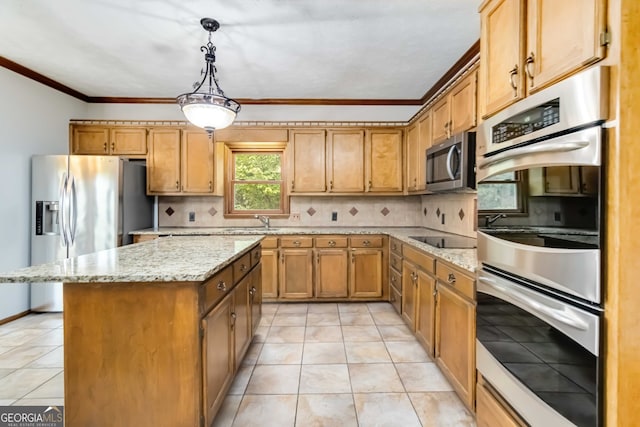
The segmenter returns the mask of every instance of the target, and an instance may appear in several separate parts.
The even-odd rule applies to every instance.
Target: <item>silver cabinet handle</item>
[[[518,92],[517,89],[517,84],[515,80],[514,81],[514,77],[518,75],[518,65],[516,64],[513,69],[509,71],[509,83],[513,89],[514,91],[514,97],[516,97]]]
[[[370,246],[371,244],[372,243],[368,240],[365,240],[362,242],[364,246]]]
[[[455,284],[456,282],[456,278],[454,274],[449,272],[447,280],[449,284]]]
[[[294,246],[299,247],[301,244],[301,242],[299,241],[294,241],[293,244]]]
[[[337,246],[336,245],[336,242],[332,240],[331,239],[328,243],[328,246],[333,247]]]
[[[224,281],[220,281],[217,285],[216,288],[220,291],[225,292],[227,290],[226,283]]]
[[[242,272],[243,272],[247,270],[247,266],[243,263],[242,265],[241,263],[240,270]]]
[[[533,73],[532,68],[534,64],[534,59],[535,57],[533,52],[531,52],[529,56],[526,58],[525,63],[525,72],[531,81],[530,85],[531,85],[532,88],[534,84],[534,77]]]

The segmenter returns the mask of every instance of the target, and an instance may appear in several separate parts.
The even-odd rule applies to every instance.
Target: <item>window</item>
[[[286,202],[283,172],[283,151],[279,150],[264,151],[256,150],[232,150],[230,157],[226,202],[227,214],[236,215],[273,214],[288,214],[288,206]]]
[[[524,172],[518,171],[500,174],[493,177],[478,184],[477,192],[478,202],[478,212],[483,213],[501,212],[510,213],[524,213],[525,209],[523,183],[522,177]]]

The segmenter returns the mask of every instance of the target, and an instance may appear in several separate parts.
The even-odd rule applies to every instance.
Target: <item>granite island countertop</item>
[[[233,262],[262,240],[263,235],[226,235],[215,238],[200,236],[190,236],[158,239],[145,242],[97,252],[68,259],[26,268],[0,274],[0,282],[10,283],[33,282],[101,283],[116,282],[183,282],[204,281]]]
[[[149,229],[135,230],[129,234],[168,236],[219,235],[223,236],[232,235],[262,235],[266,236],[297,235],[358,234],[362,235],[383,234],[397,239],[423,251],[441,258],[472,273],[476,271],[477,261],[477,254],[476,249],[443,249],[412,239],[408,236],[458,236],[453,234],[422,227],[274,227],[267,229],[263,227],[161,227],[157,229]]]

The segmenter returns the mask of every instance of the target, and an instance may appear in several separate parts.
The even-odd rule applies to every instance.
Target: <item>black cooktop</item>
[[[477,248],[476,239],[462,236],[438,235],[440,236],[409,236],[410,238],[430,245],[436,247],[446,249],[468,249]]]

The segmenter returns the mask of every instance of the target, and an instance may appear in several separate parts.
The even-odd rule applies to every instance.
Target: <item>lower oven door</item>
[[[554,427],[569,426],[591,427],[600,426],[601,394],[599,390],[599,375],[601,363],[599,358],[601,313],[595,313],[567,303],[535,290],[481,269],[478,274],[477,297],[477,369],[483,376],[527,422],[534,426]]]

